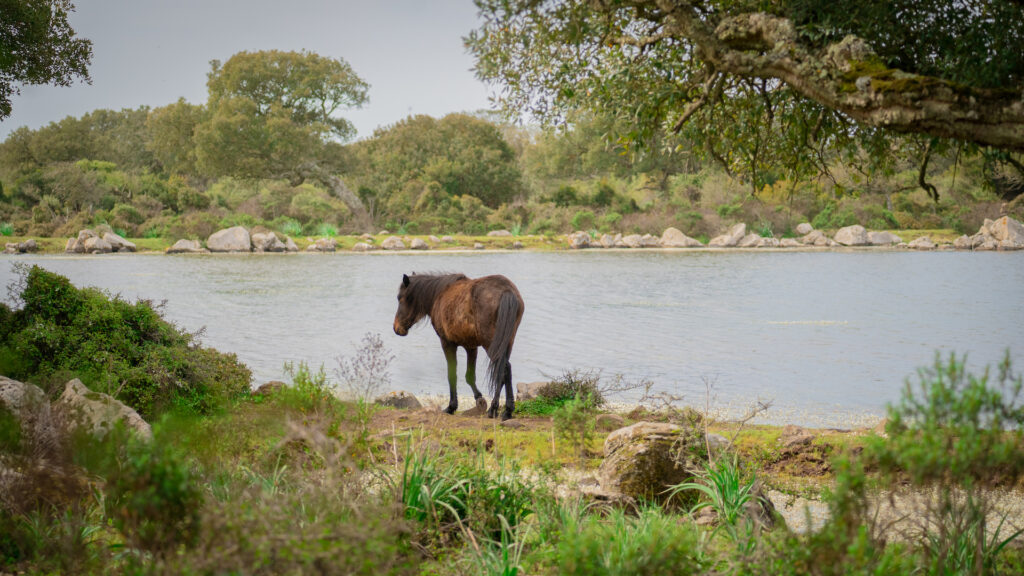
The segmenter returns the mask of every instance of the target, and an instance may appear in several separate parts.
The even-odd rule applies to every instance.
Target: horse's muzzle
[[[408,329],[400,325],[400,323],[396,320],[393,325],[394,332],[400,336],[404,336],[408,334]]]

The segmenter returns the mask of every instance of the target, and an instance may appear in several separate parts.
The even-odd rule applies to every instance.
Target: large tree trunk
[[[302,179],[311,179],[325,186],[335,196],[347,205],[352,214],[353,222],[356,228],[364,232],[373,233],[373,224],[372,219],[359,197],[348,188],[340,177],[329,173],[317,164],[311,163],[301,167],[297,172]]]

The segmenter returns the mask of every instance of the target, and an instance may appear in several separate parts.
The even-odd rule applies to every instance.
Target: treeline
[[[655,234],[672,225],[697,238],[711,236],[740,220],[763,234],[786,235],[802,220],[826,229],[859,223],[874,229],[949,228],[974,233],[983,219],[1006,210],[996,175],[981,155],[962,159],[955,151],[931,157],[923,178],[938,191],[938,202],[921,186],[920,159],[909,149],[896,149],[885,167],[851,155],[830,159],[822,175],[802,177],[780,165],[746,175],[726,158],[714,158],[681,137],[647,141],[639,148],[623,121],[578,113],[559,129],[518,128],[498,121],[483,113],[410,117],[354,143],[343,144],[352,126],[324,112],[365,100],[365,87],[344,63],[308,53],[239,53],[225,64],[214,62],[208,103],[197,105],[181,100],[165,107],[115,111],[99,110],[37,129],[18,128],[0,146],[0,232],[9,236],[69,236],[88,226],[105,223],[126,237],[202,238],[227,225],[263,225],[289,235],[330,235],[386,228],[394,232],[481,234],[496,228],[523,234],[561,234],[576,229]],[[274,90],[253,90],[247,79],[275,77]],[[329,93],[309,86],[347,90],[318,100],[302,95]],[[355,195],[347,198],[332,183],[333,176]]]

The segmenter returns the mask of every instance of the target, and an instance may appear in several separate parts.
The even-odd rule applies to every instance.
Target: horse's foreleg
[[[465,376],[467,383],[472,390],[475,399],[479,400],[482,396],[482,394],[476,386],[475,375],[475,371],[478,348],[474,346],[465,347],[467,358],[467,364]]]
[[[506,361],[506,367],[504,375],[504,382],[501,384],[505,387],[506,395],[506,404],[501,419],[503,420],[507,420],[512,418],[514,410],[514,395],[512,387],[511,366],[510,362]]]
[[[457,385],[457,358],[456,356],[457,346],[449,343],[442,343],[447,365],[447,373],[450,392],[450,401],[448,406],[444,411],[449,414],[454,414],[457,409],[458,405],[456,383]]]

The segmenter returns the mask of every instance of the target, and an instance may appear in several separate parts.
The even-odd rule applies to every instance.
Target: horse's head
[[[398,307],[395,317],[393,327],[395,333],[400,336],[406,336],[410,328],[423,318],[425,314],[417,309],[414,300],[412,291],[410,289],[411,281],[408,275],[404,275],[398,293]]]

